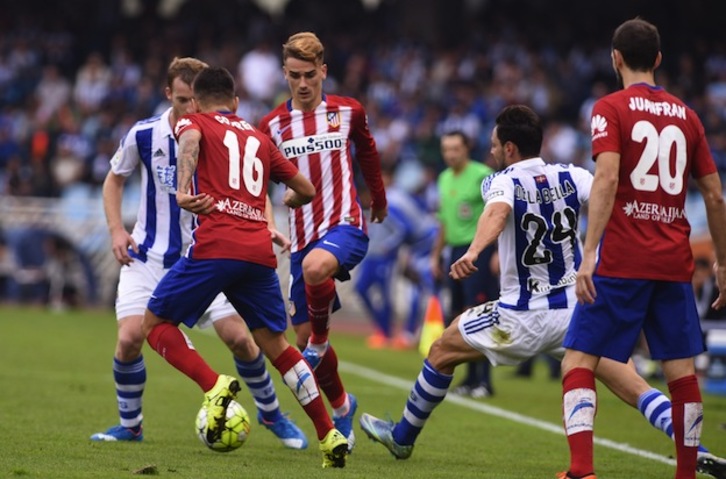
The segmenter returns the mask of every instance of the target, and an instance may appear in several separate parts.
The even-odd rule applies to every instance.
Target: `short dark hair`
[[[447,131],[442,134],[442,138],[445,137],[459,137],[462,141],[467,150],[471,148],[470,141],[467,135],[461,130],[455,130]]]
[[[207,67],[198,73],[193,82],[193,90],[195,98],[202,103],[207,103],[215,101],[227,102],[235,99],[235,84],[234,79],[229,71],[222,67]]]
[[[660,36],[656,26],[646,21],[639,18],[634,18],[623,23],[614,31],[612,42],[612,48],[620,52],[626,65],[631,69],[635,71],[651,71],[654,69],[656,60],[660,49]]]
[[[501,143],[511,142],[518,147],[521,156],[528,158],[539,156],[543,139],[543,129],[539,116],[531,109],[524,105],[512,105],[504,108],[498,115],[495,122],[496,126],[497,137]]]

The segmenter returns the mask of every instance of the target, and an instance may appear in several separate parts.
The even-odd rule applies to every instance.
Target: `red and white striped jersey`
[[[355,185],[352,158],[353,144],[356,158],[372,198],[371,205],[375,210],[386,207],[385,190],[381,179],[380,160],[374,140],[369,131],[365,110],[356,99],[332,95],[324,95],[321,103],[314,111],[306,112],[293,109],[291,99],[280,105],[262,119],[259,128],[271,138],[285,157],[292,162],[315,186],[317,193],[312,202],[300,208],[289,210],[290,239],[292,243],[291,252],[303,250],[309,243],[322,237],[331,229],[339,224],[357,227],[366,232],[366,224]]]

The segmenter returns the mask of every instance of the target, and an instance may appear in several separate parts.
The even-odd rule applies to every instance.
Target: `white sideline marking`
[[[444,400],[485,414],[507,419],[511,421],[540,429],[563,436],[564,432],[562,426],[554,424],[500,408],[455,395],[449,393]],[[380,383],[407,391],[411,389],[414,383],[397,377],[388,375],[379,371],[348,362],[339,361],[339,370],[356,375],[371,381]],[[677,465],[675,460],[662,455],[632,447],[626,444],[606,439],[595,437],[593,443],[606,447],[673,466]]]

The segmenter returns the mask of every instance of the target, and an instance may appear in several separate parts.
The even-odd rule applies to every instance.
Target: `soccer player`
[[[566,165],[547,165],[539,156],[542,140],[542,128],[538,116],[525,105],[508,106],[498,114],[491,138],[491,154],[504,169],[486,179],[482,186],[482,194],[486,202],[474,239],[466,253],[452,265],[450,274],[455,278],[467,277],[476,271],[477,255],[498,238],[501,281],[500,299],[467,310],[453,321],[432,347],[407,401],[402,417],[396,424],[363,413],[360,420],[361,426],[370,438],[382,444],[398,459],[410,458],[415,441],[433,410],[445,397],[457,365],[475,359],[488,358],[492,364],[515,365],[542,352],[561,357],[564,352],[562,344],[576,300],[575,291],[576,268],[581,259],[581,246],[577,230],[580,208],[589,196],[592,180],[591,174],[582,168]],[[651,388],[632,366],[603,358],[597,369],[598,376],[621,400],[639,409],[652,425],[667,434],[671,434],[670,403],[659,390]],[[709,454],[713,462],[724,461]]]
[[[690,229],[684,206],[689,176],[694,178],[703,197],[716,256],[716,274],[720,292],[713,305],[718,309],[726,305],[726,211],[720,179],[706,140],[703,127],[695,112],[655,83],[654,71],[661,63],[660,36],[656,27],[640,18],[623,22],[615,31],[612,40],[612,64],[623,89],[602,98],[595,103],[592,114],[592,153],[597,165],[592,188],[586,239],[576,285],[578,302],[564,344],[567,349],[563,362],[563,403],[564,425],[570,449],[570,470],[560,478],[594,478],[593,453],[593,425],[597,402],[593,370],[605,359],[627,362],[642,329],[653,358],[661,361],[671,398],[677,464],[675,478],[694,479],[697,467],[705,466],[698,450],[703,418],[703,409],[693,358],[705,350],[691,283],[694,267],[689,238]]]
[[[429,264],[430,253],[439,228],[434,217],[410,194],[393,183],[393,167],[383,167],[382,173],[388,204],[388,217],[384,223],[369,225],[369,249],[360,266],[356,280],[355,289],[373,320],[375,325],[375,333],[367,339],[368,346],[375,349],[389,346],[406,350],[414,346],[414,338],[420,324],[419,312],[422,293],[433,294],[435,287]],[[394,337],[392,323],[395,316],[395,307],[393,299],[393,277],[399,258],[400,249],[409,249],[401,269],[411,280],[411,287],[408,316],[400,333]]]
[[[367,250],[366,222],[354,182],[353,151],[372,198],[371,221],[380,222],[387,216],[387,203],[380,172],[380,159],[368,127],[366,114],[361,104],[352,98],[323,94],[322,87],[327,74],[323,45],[314,33],[302,32],[290,36],[282,49],[283,69],[292,97],[261,119],[260,129],[270,137],[285,157],[315,184],[318,194],[310,204],[289,212],[291,248],[291,278],[289,311],[296,336],[296,343],[314,370],[320,386],[332,406],[335,425],[347,436],[351,449],[355,443],[352,421],[357,407],[356,398],[346,392],[338,372],[338,359],[328,340],[330,314],[341,307],[335,288],[335,279],[343,281],[350,279],[350,271],[362,260]]]
[[[223,292],[248,325],[256,342],[278,371],[314,424],[323,454],[323,467],[344,467],[348,446],[345,436],[335,429],[321,397],[314,375],[299,351],[289,344],[284,336],[287,320],[276,269],[277,263],[264,213],[269,180],[281,181],[288,186],[283,201],[288,207],[297,208],[311,201],[316,192],[314,186],[293,164],[285,159],[267,137],[234,114],[238,105],[233,77],[225,68],[207,67],[194,78],[192,101],[198,113],[182,116],[173,129],[179,145],[176,199],[180,207],[199,212],[198,225],[193,232],[193,243],[186,253],[161,280],[151,296],[142,324],[148,343],[169,363],[196,382],[205,393],[208,421],[207,440],[214,443],[224,427],[226,408],[241,386],[235,378],[215,372],[190,345],[188,339],[179,328],[180,323],[193,326],[219,293]]]
[[[496,299],[498,294],[498,280],[492,273],[489,266],[495,246],[491,245],[482,251],[477,261],[477,273],[468,278],[457,280],[449,276],[443,277],[441,265],[441,256],[445,246],[450,247],[450,264],[465,253],[474,237],[478,220],[484,208],[480,188],[483,180],[494,172],[489,166],[469,159],[469,141],[463,131],[452,131],[441,136],[441,153],[447,168],[438,176],[437,183],[439,202],[438,217],[440,225],[438,237],[431,254],[431,267],[435,278],[445,279],[451,298],[449,312],[446,316],[446,325],[450,324],[453,319],[468,308]],[[491,396],[494,391],[491,379],[489,360],[484,359],[467,363],[467,373],[462,383],[451,392],[476,398]]]
[[[119,424],[90,437],[97,441],[139,441],[143,439],[142,424],[142,400],[146,379],[146,368],[141,350],[145,339],[141,327],[142,318],[150,296],[160,279],[180,257],[182,252],[191,241],[193,214],[179,208],[174,197],[176,185],[177,145],[171,129],[179,117],[191,111],[191,81],[207,64],[193,58],[175,58],[168,67],[165,93],[172,106],[161,115],[138,122],[127,134],[111,161],[111,167],[103,186],[104,207],[111,237],[113,254],[121,265],[116,310],[118,323],[117,340],[113,366],[120,420]],[[250,336],[245,324],[224,296],[220,294],[205,313],[199,324],[202,328],[213,325],[217,333],[233,352],[236,368],[252,393],[258,412],[258,421],[273,432],[287,448],[304,449],[307,445],[307,439],[302,431],[281,413],[274,386],[266,369],[264,357]],[[124,228],[121,211],[122,198],[125,181],[138,166],[141,170],[143,194],[132,235]],[[270,223],[271,231],[276,238],[286,240]]]

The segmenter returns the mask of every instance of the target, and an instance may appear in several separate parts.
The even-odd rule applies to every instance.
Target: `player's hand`
[[[118,228],[111,232],[112,251],[117,261],[122,265],[127,265],[133,262],[133,258],[129,255],[128,251],[130,247],[135,253],[139,252],[137,244],[131,235],[123,228]]]
[[[274,244],[278,245],[283,253],[289,251],[291,247],[291,242],[289,238],[280,232],[276,229],[270,228],[271,237]]]
[[[471,251],[467,251],[464,255],[453,263],[449,274],[453,279],[458,280],[464,279],[470,276],[479,269],[475,264],[479,255]]]
[[[370,221],[373,223],[381,223],[386,218],[388,214],[388,210],[387,205],[386,207],[378,209],[372,209],[371,212],[371,216]]]
[[[177,204],[182,208],[195,214],[201,214],[203,215],[211,213],[214,209],[214,198],[205,193],[203,193],[196,195],[192,195],[177,191],[176,196]]]
[[[290,208],[298,208],[307,203],[300,201],[301,199],[299,195],[293,190],[289,188],[287,188],[283,196],[283,203]]]
[[[577,273],[576,282],[576,295],[579,303],[582,304],[588,303],[593,304],[597,295],[593,280],[593,276],[595,268],[596,258],[595,252],[590,254],[585,254],[583,260]]]
[[[717,286],[719,290],[719,294],[715,301],[712,303],[711,307],[716,310],[719,310],[726,306],[726,265],[722,265],[714,264],[714,273]]]

